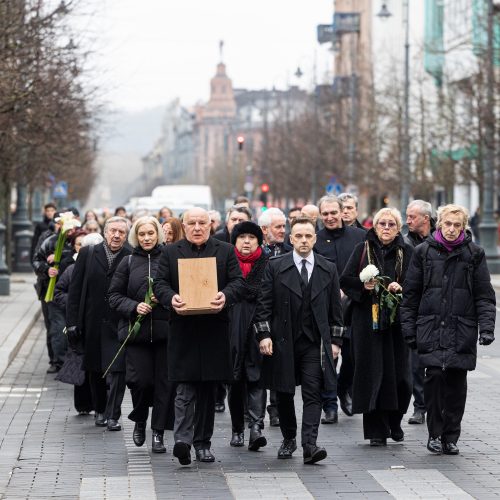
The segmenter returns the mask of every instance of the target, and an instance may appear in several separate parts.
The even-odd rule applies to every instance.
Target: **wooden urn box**
[[[178,260],[179,288],[179,295],[187,305],[178,313],[182,315],[193,315],[212,314],[216,312],[211,309],[210,302],[215,299],[218,292],[216,257],[181,259]]]

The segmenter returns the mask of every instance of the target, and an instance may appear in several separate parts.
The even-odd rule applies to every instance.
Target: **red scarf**
[[[262,248],[259,246],[256,251],[246,256],[241,254],[235,246],[235,252],[244,278],[246,278],[255,263],[260,257],[262,253]]]

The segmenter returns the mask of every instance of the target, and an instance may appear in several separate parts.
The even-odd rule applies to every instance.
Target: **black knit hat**
[[[238,237],[239,236],[245,234],[251,234],[257,237],[259,245],[262,245],[263,239],[263,234],[261,229],[258,225],[253,222],[249,221],[245,221],[239,223],[233,227],[231,234],[231,242],[234,246]]]

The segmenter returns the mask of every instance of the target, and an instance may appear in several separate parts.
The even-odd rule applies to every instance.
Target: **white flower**
[[[379,275],[379,271],[377,267],[373,264],[369,264],[362,270],[359,276],[361,281],[364,283],[371,280],[377,276]]]
[[[68,211],[61,214],[54,220],[62,225],[62,232],[67,232],[67,231],[81,226],[81,222],[77,219],[75,217],[72,211]]]

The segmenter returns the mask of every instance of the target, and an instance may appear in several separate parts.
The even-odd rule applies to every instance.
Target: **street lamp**
[[[403,136],[401,172],[400,206],[403,222],[406,225],[406,209],[409,202],[410,182],[410,147],[409,124],[409,92],[410,88],[409,69],[409,0],[403,0],[403,6],[405,29],[404,60],[404,96],[403,119]],[[387,19],[392,15],[388,9],[386,3],[382,3],[380,12],[376,15],[382,19]]]
[[[500,272],[500,261],[497,248],[497,225],[494,218],[494,209],[495,147],[495,111],[494,88],[495,83],[494,64],[494,30],[493,26],[495,13],[495,6],[492,0],[488,0],[487,25],[486,75],[487,94],[484,120],[485,126],[485,132],[483,142],[483,147],[485,151],[483,163],[484,170],[483,191],[481,222],[479,226],[481,239],[481,243],[485,251],[489,269],[491,273],[496,273]]]

